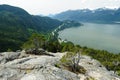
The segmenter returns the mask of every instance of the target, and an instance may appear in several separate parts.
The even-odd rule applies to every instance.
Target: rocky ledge
[[[62,57],[62,56],[66,54],[67,53],[51,53],[49,52],[50,55],[54,55],[53,56],[45,55],[34,55],[26,54],[25,51],[20,51],[22,52],[8,52],[0,53],[0,80],[120,80],[120,77],[115,74],[114,73],[109,71],[96,60],[92,59],[88,56],[82,56],[79,64],[87,70],[85,74],[76,74],[69,71],[61,68],[55,67],[55,64],[59,62],[59,61]]]

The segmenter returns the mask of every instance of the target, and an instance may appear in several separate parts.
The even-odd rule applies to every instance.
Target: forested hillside
[[[0,5],[0,52],[5,51],[9,49],[14,50],[20,49],[20,47],[23,43],[23,42],[27,40],[27,39],[31,34],[35,32],[40,33],[44,33],[49,32],[53,30],[57,27],[63,23],[57,20],[53,19],[52,19],[48,17],[43,17],[31,15],[27,12],[24,10],[20,8],[7,5]]]

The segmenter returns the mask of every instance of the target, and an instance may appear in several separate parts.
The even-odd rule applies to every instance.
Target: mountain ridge
[[[98,8],[100,9],[92,10],[88,9],[74,10],[70,10],[62,12],[53,16],[54,19],[63,20],[73,20],[77,21],[90,22],[109,22],[120,21],[120,8],[116,9],[112,9],[102,8]]]

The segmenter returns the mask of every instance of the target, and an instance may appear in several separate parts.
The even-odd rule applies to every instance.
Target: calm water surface
[[[68,39],[66,40],[71,41],[76,44],[80,44],[82,46],[86,46],[92,48],[104,50],[106,50],[110,52],[116,53],[120,53],[120,24],[105,24],[89,23],[83,23],[83,26],[66,29],[62,31],[59,32],[59,37],[63,39]]]

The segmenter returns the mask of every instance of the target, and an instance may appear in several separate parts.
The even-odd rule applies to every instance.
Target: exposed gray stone
[[[85,68],[88,71],[84,74],[78,74],[78,75],[67,70],[60,68],[58,68],[54,66],[62,57],[62,56],[66,54],[67,53],[54,53],[46,52],[50,54],[55,56],[41,55],[29,55],[24,52],[26,51],[21,51],[23,52],[9,52],[1,53],[0,58],[0,80],[94,80],[120,80],[120,77],[115,74],[114,73],[109,71],[102,65],[97,60],[93,59],[88,56],[81,56],[81,59],[79,65]],[[7,60],[10,59],[9,61]]]
[[[0,59],[0,63],[5,63],[9,61],[11,61],[15,59],[18,59],[21,53],[19,52],[3,52],[5,53],[1,53]]]
[[[82,61],[78,64],[84,67],[87,71],[85,75],[88,76],[89,76],[95,79],[96,80],[120,80],[120,77],[115,74],[114,74],[106,69],[103,65],[99,64],[101,63],[97,61],[98,60],[92,59],[88,56],[82,56],[81,60]]]

